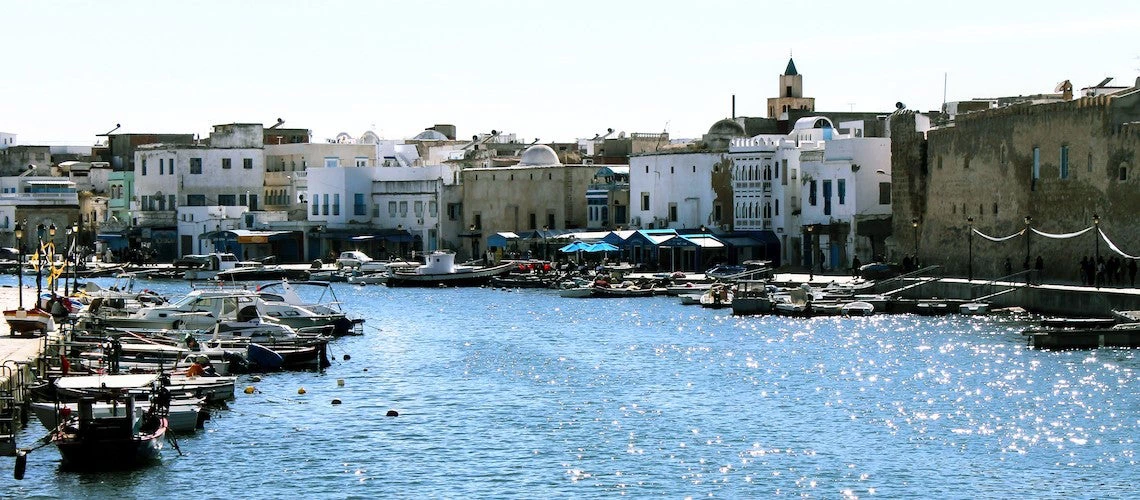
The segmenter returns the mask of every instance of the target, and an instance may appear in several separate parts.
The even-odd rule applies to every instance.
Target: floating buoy
[[[254,386],[250,385],[245,388],[244,391],[245,394],[253,394],[256,390]]]
[[[302,387],[298,389],[297,394],[301,395],[306,394],[307,391],[306,391],[304,387]]]
[[[256,376],[256,375],[251,378],[251,380],[254,382],[260,382],[261,380],[260,376]]]
[[[338,379],[337,382],[337,386],[339,387],[343,387],[345,384],[344,379]]]
[[[343,360],[346,361],[350,360],[351,358],[352,357],[348,354],[344,354],[346,355],[343,355]]]
[[[386,414],[387,417],[395,417],[399,415],[397,411],[395,410],[388,410]]]
[[[343,402],[338,398],[334,398],[333,400],[332,398],[331,404],[335,405],[339,405]]]
[[[366,372],[368,371],[368,368],[364,368],[363,371]]]

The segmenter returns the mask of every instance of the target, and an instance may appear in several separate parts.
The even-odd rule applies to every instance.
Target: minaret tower
[[[802,77],[796,69],[793,59],[789,58],[788,64],[783,74],[779,76],[779,82],[778,97],[768,99],[768,118],[776,118],[782,120],[788,120],[788,112],[792,110],[799,110],[814,111],[814,98],[803,98],[803,90]]]

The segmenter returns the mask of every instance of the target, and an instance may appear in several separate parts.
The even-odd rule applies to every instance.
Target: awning
[[[405,229],[387,228],[385,229],[334,230],[327,230],[318,234],[321,239],[325,239],[351,241],[360,241],[381,240],[395,242],[412,242],[415,238]]]
[[[488,247],[506,247],[508,242],[518,240],[521,238],[516,233],[510,232],[498,232],[488,237],[487,244]]]
[[[288,239],[299,233],[298,231],[265,231],[234,229],[229,230],[212,231],[200,234],[199,239],[220,240],[235,241],[240,244],[261,244],[281,240]]]

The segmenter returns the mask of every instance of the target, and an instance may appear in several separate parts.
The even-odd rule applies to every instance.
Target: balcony
[[[0,204],[11,205],[36,206],[60,206],[73,205],[78,206],[79,201],[77,192],[60,192],[58,193],[10,193],[0,194]]]

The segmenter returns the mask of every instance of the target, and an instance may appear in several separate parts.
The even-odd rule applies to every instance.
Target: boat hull
[[[386,284],[391,287],[438,287],[442,286],[457,287],[483,286],[488,284],[492,277],[500,276],[509,272],[515,267],[512,263],[464,272],[422,274],[407,272],[395,272],[388,279]]]
[[[61,456],[61,468],[68,470],[117,470],[137,468],[156,462],[160,459],[161,441],[166,429],[164,425],[153,434],[125,439],[106,439],[73,437],[62,437],[55,440]]]

